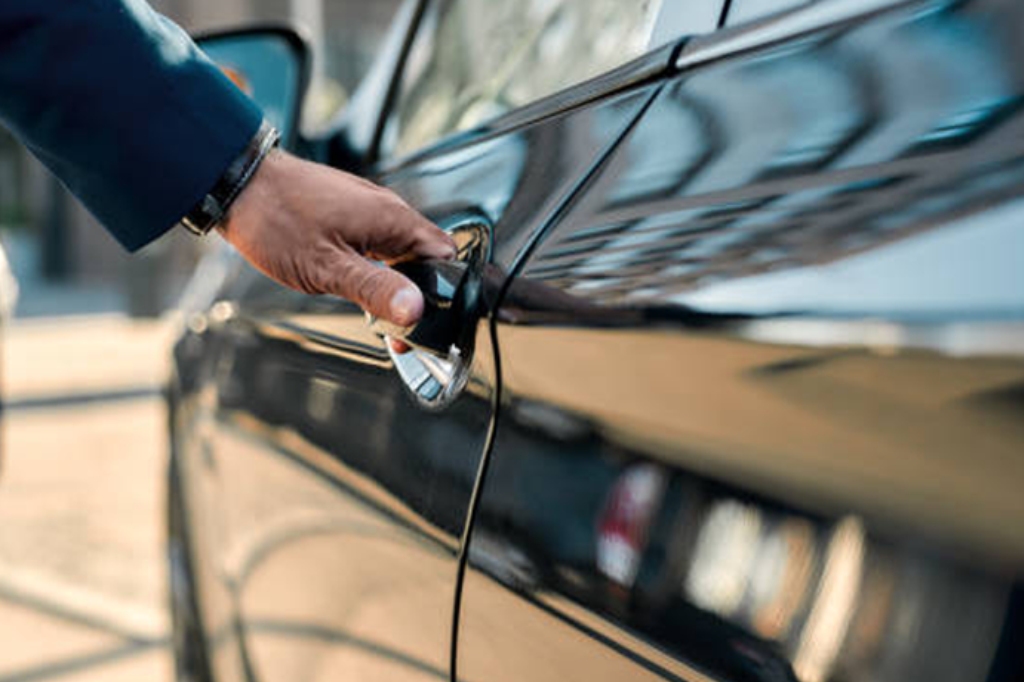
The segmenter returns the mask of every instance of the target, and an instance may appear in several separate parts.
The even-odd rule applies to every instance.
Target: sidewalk
[[[90,316],[17,320],[2,330],[3,375],[2,468],[0,475],[0,682],[115,682],[122,680],[171,681],[163,551],[163,480],[165,461],[165,413],[158,391],[166,373],[171,331],[165,322],[134,322],[114,313]]]

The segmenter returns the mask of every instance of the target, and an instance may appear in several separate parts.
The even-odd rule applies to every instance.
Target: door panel
[[[914,3],[816,28],[796,41],[759,47],[734,33],[689,43],[679,59],[683,68],[514,275],[494,322],[502,370],[499,417],[471,534],[458,633],[457,678],[471,682],[530,679],[841,680],[972,682],[1020,679],[1024,564],[1024,402],[1024,232],[1024,82],[1020,46],[1024,9],[1013,0]]]
[[[567,197],[617,141],[657,89],[651,85],[582,106],[577,105],[545,119],[543,108],[533,111],[531,120],[515,118],[466,134],[452,150],[443,149],[385,172],[380,180],[433,220],[443,222],[447,216],[467,212],[479,214],[494,225],[493,263],[501,271],[507,270],[535,233],[555,215]],[[670,53],[667,49],[635,64],[631,68],[646,74],[655,69],[664,69]],[[557,110],[561,102],[554,100],[543,104]],[[628,71],[620,79],[627,84],[631,81]],[[613,90],[619,83],[607,83]]]
[[[496,374],[488,317],[512,254],[560,208],[561,202],[619,138],[654,92],[649,87],[537,118],[507,130],[489,130],[390,170],[378,179],[442,225],[455,216],[471,214],[493,227],[494,260],[486,269],[484,318],[476,324],[468,383],[457,399],[439,410],[428,410],[409,393],[381,339],[371,332],[362,312],[345,302],[289,292],[250,272],[202,323],[196,336],[213,357],[186,406],[205,427],[182,449],[188,473],[188,496],[204,514],[197,538],[204,619],[218,681],[302,682],[350,676],[365,680],[423,680],[449,677],[459,542],[467,520],[469,501],[492,423]]]
[[[486,335],[480,342],[468,389],[441,414],[426,413],[408,395],[379,339],[368,330],[363,313],[347,304],[280,293],[275,304],[244,304],[223,324],[211,423],[203,444],[215,484],[214,517],[202,521],[214,529],[200,553],[214,558],[216,582],[229,599],[220,622],[224,631],[207,631],[219,680],[335,680],[340,671],[366,680],[419,680],[447,678],[458,543],[491,416],[492,363]]]

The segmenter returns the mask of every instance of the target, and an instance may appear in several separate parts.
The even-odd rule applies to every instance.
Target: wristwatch
[[[214,186],[192,210],[180,220],[183,227],[193,234],[200,236],[205,235],[225,219],[231,205],[252,178],[260,164],[273,148],[279,144],[280,136],[277,130],[265,120],[251,141],[240,155],[228,168]]]

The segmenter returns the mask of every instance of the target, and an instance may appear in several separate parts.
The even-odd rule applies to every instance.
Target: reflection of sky
[[[468,204],[493,219],[503,215],[522,177],[528,154],[527,140],[520,134],[501,136],[459,149],[419,163],[413,174],[415,181],[408,186],[400,185],[402,192],[422,202],[429,202],[428,197],[441,197],[450,205]],[[403,182],[402,173],[396,173],[391,178],[392,183]]]
[[[961,312],[979,315],[1006,313],[1024,314],[1024,229],[1024,199],[997,210],[964,220],[953,227],[933,231],[832,264],[799,268],[715,284],[673,298],[674,302],[703,309],[753,314],[788,311],[808,311],[837,314]]]
[[[670,96],[661,96],[660,105],[653,108],[646,117],[644,125],[638,127],[631,133],[630,142],[621,152],[629,158],[616,161],[625,164],[624,170],[608,193],[608,204],[631,201],[642,196],[666,193],[683,180],[709,152],[708,147],[713,134],[702,119],[696,104],[686,99],[683,93],[674,90]],[[666,144],[666,140],[672,140],[672,144]]]
[[[742,312],[805,311],[846,315],[903,313],[935,318],[937,311],[988,315],[1024,310],[1019,274],[1021,237],[994,223],[1001,215],[1019,219],[1019,210],[995,211],[1021,181],[1018,140],[998,127],[1017,115],[1021,96],[1004,45],[985,15],[949,10],[949,2],[932,2],[896,10],[835,37],[823,34],[696,70],[665,90],[608,164],[592,194],[608,199],[595,220],[582,220],[556,231],[534,257],[528,275],[605,303],[675,302]],[[792,16],[805,18],[834,3],[824,3]],[[991,214],[966,221],[960,215],[985,209]],[[814,182],[786,183],[779,179],[815,176]],[[927,159],[924,153],[950,153],[943,161]],[[738,189],[739,197],[715,194]],[[858,257],[859,249],[878,247]],[[855,2],[841,4],[852,13]]]
[[[910,23],[903,23],[902,16],[896,16],[898,41],[885,32],[864,32],[858,48],[874,63],[874,73],[884,75],[874,81],[879,97],[900,115],[884,117],[870,135],[839,161],[839,167],[851,167],[874,162],[907,145],[907,141],[924,142],[937,135],[950,135],[951,131],[969,132],[972,118],[977,119],[1017,91],[1010,74],[1010,67],[983,25],[964,16],[946,14],[943,8],[946,3],[928,4]]]

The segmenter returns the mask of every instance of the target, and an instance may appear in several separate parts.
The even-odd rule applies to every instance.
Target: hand
[[[371,314],[404,327],[413,324],[421,317],[424,304],[422,294],[412,282],[394,270],[377,266],[371,259],[392,262],[410,257],[453,258],[456,251],[451,238],[390,191],[355,176],[275,150],[270,153],[233,204],[227,219],[220,228],[221,234],[256,268],[279,283],[309,294],[331,294],[353,301]]]

